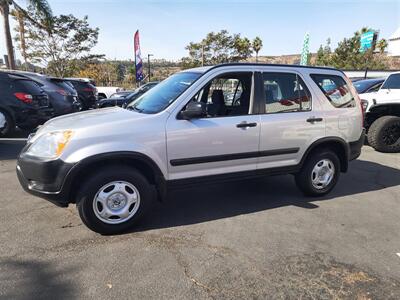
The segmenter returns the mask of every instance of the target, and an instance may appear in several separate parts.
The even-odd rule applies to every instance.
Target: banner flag
[[[134,36],[134,44],[135,58],[136,76],[136,80],[137,82],[141,82],[144,78],[143,69],[143,63],[141,57],[140,45],[139,38],[139,30],[137,30]]]
[[[309,41],[310,37],[308,31],[305,35],[303,45],[301,56],[300,65],[306,65],[308,64],[309,52]]]

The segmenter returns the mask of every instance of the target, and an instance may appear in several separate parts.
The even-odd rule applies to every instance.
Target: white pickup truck
[[[113,94],[124,90],[124,88],[118,87],[107,87],[97,86],[97,92],[98,98],[99,100],[107,98],[111,98],[109,97]]]
[[[367,130],[367,134],[368,142],[372,147],[378,151],[396,153],[400,152],[400,72],[396,72],[389,75],[388,77],[377,92],[367,93],[359,95],[362,103],[365,114],[365,126]]]

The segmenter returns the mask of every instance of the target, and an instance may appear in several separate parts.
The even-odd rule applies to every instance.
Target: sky
[[[192,41],[200,41],[209,32],[225,29],[232,33],[239,33],[251,40],[258,35],[263,41],[263,48],[258,55],[279,55],[300,53],[305,33],[310,32],[310,52],[316,52],[321,44],[325,44],[327,38],[331,38],[333,48],[343,37],[350,37],[356,31],[365,26],[380,30],[379,38],[388,38],[400,25],[400,0],[363,0],[344,1],[320,0],[283,0],[279,1],[257,0],[246,1],[242,0],[160,0],[156,1],[116,0],[48,0],[54,14],[72,14],[78,17],[88,15],[90,25],[100,29],[99,40],[92,53],[103,54],[110,59],[133,59],[133,36],[136,30],[140,31],[142,57],[146,57],[150,52],[154,58],[176,60],[188,55],[184,47]],[[5,54],[5,44],[3,26],[0,26],[0,55]],[[22,7],[27,4],[24,0],[18,0]]]

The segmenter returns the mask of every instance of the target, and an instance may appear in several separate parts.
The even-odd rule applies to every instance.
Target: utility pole
[[[148,82],[150,82],[151,78],[151,70],[150,61],[150,57],[154,55],[152,54],[148,54]]]

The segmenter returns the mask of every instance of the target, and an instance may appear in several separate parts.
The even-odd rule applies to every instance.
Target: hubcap
[[[6,130],[7,124],[7,120],[5,115],[0,111],[0,133]]]
[[[99,189],[94,198],[93,205],[93,209],[97,218],[108,224],[119,224],[125,222],[134,216],[138,209],[140,204],[140,195],[138,189],[131,183],[123,181],[114,181],[105,185]]]
[[[318,162],[314,167],[311,174],[311,178],[313,187],[317,189],[323,189],[327,187],[331,182],[333,178],[335,173],[335,169],[334,165],[332,161],[328,159],[323,159]]]

